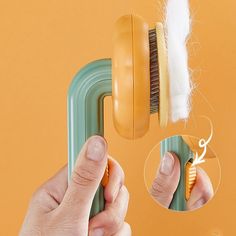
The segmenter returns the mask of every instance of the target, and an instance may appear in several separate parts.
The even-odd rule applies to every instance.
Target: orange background
[[[235,223],[236,197],[236,163],[234,141],[233,137],[235,129],[236,111],[234,103],[236,96],[235,90],[236,56],[236,19],[235,12],[236,4],[235,0],[217,1],[195,0],[190,2],[193,15],[193,25],[191,38],[189,42],[190,66],[193,70],[193,77],[196,87],[193,96],[193,112],[187,125],[181,123],[169,125],[167,129],[161,130],[158,126],[157,115],[152,115],[150,130],[144,138],[134,141],[127,141],[120,137],[113,128],[111,112],[111,98],[105,100],[105,135],[109,144],[109,151],[122,165],[126,173],[126,183],[130,192],[130,203],[127,221],[132,225],[133,235],[183,235],[202,236],[236,235]],[[0,171],[1,198],[0,203],[0,235],[16,235],[21,225],[32,192],[44,181],[56,172],[67,160],[67,138],[66,103],[67,90],[72,78],[82,66],[95,59],[111,57],[112,46],[111,41],[113,25],[116,19],[124,14],[135,13],[144,17],[150,24],[162,19],[163,2],[155,0],[112,0],[90,1],[72,0],[68,1],[44,0],[39,1],[25,0],[20,1],[0,0],[0,7]],[[217,194],[211,202],[201,209],[190,213],[174,213],[163,209],[148,196],[144,181],[144,163],[151,148],[163,138],[175,134],[189,134],[199,137],[206,137],[209,133],[209,124],[198,116],[205,115],[211,118],[214,126],[214,134],[211,146],[218,156],[221,164],[222,178]]]

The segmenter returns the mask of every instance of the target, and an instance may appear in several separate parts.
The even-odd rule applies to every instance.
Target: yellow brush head
[[[114,125],[119,134],[124,137],[129,139],[133,139],[141,137],[145,135],[149,128],[150,113],[159,112],[159,122],[161,127],[166,127],[168,122],[169,110],[169,82],[167,62],[167,53],[165,41],[164,29],[162,23],[156,23],[154,29],[149,30],[149,25],[139,16],[130,14],[123,16],[117,20],[114,28],[113,45],[112,68],[112,90],[113,112],[113,117]]]

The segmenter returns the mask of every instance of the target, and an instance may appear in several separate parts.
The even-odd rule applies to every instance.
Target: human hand
[[[124,174],[120,165],[107,154],[107,145],[104,139],[99,136],[94,136],[89,138],[83,147],[76,162],[69,184],[67,180],[68,176],[67,169],[67,165],[63,168],[54,176],[45,183],[37,190],[33,196],[20,233],[21,236],[35,236],[39,235],[54,236],[87,236],[88,234],[92,236],[112,235],[117,236],[127,236],[131,235],[131,231],[130,227],[124,220],[127,210],[129,198],[129,194],[124,184]],[[94,217],[89,222],[89,215],[92,204],[93,198],[102,179],[108,161],[109,159],[109,180],[104,192],[104,196],[106,201],[105,209]]]
[[[169,207],[173,197],[173,195],[177,188],[179,182],[180,174],[180,165],[179,160],[176,154],[167,152],[162,159],[155,178],[152,185],[150,192],[153,198],[163,206],[167,208]],[[189,199],[187,202],[187,210],[193,210],[198,208],[202,206],[213,197],[213,188],[210,179],[204,170],[197,166],[197,176],[195,184],[193,188]]]

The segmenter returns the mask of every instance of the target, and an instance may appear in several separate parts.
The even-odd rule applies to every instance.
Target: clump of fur
[[[189,4],[188,0],[168,0],[166,7],[165,32],[166,34],[166,39],[168,55],[168,68],[170,84],[170,117],[173,122],[177,121],[181,119],[187,119],[189,115],[190,109],[190,103],[191,87],[190,76],[188,66],[188,57],[186,44],[190,31],[190,17]]]

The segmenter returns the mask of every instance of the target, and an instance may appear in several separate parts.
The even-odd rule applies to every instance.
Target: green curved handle
[[[96,134],[102,136],[104,135],[103,102],[105,96],[111,95],[112,86],[111,73],[111,59],[102,59],[90,63],[83,67],[73,79],[69,88],[67,101],[68,137],[68,178],[70,179],[77,157],[83,145],[89,137]],[[90,218],[104,209],[104,205],[105,203],[102,184],[100,185],[94,198],[90,214]]]
[[[68,93],[67,107],[68,121],[68,176],[70,180],[76,159],[85,141],[91,136],[95,134],[104,136],[103,101],[105,96],[110,96],[112,92],[111,67],[111,59],[102,59],[90,63],[81,69],[72,81]],[[163,156],[165,152],[172,151],[176,153],[180,160],[181,172],[179,184],[173,198],[170,208],[172,209],[181,211],[186,209],[185,190],[185,166],[188,161],[192,159],[193,155],[188,146],[183,140],[181,136],[175,136],[166,139],[161,142],[161,156]],[[90,218],[104,209],[104,205],[105,203],[102,184],[100,185],[95,195],[90,214]]]
[[[175,192],[171,203],[169,207],[169,208],[173,210],[182,211],[186,210],[185,188],[185,167],[187,163],[188,162],[193,159],[193,154],[188,145],[186,144],[181,136],[174,136],[167,138],[161,142],[161,157],[163,157],[164,153],[167,152],[172,152],[176,153],[179,159],[180,163],[180,178],[178,186],[176,192]]]

